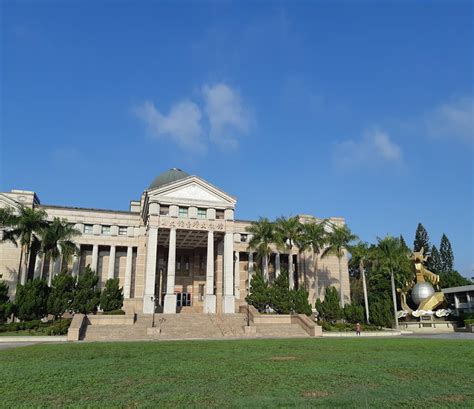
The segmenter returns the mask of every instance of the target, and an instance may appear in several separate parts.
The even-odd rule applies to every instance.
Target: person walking
[[[361,326],[359,322],[356,325],[356,336],[360,336],[361,334]]]

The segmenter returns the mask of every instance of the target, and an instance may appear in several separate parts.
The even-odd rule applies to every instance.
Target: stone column
[[[116,247],[117,246],[114,245],[110,246],[109,260],[108,269],[108,279],[113,279],[114,277],[115,267]]]
[[[249,276],[251,277],[253,275],[254,269],[253,252],[249,252],[248,255],[248,268]]]
[[[42,254],[37,253],[36,256],[35,261],[34,274],[34,278],[41,278],[42,274],[42,270],[44,259],[44,255]]]
[[[76,252],[73,256],[72,274],[73,277],[78,277],[79,273],[79,269],[80,257]],[[80,255],[80,244],[79,246],[79,253]]]
[[[155,295],[155,288],[156,270],[157,254],[158,228],[154,227],[151,227],[148,232],[147,255],[146,259],[145,276],[145,286],[143,302],[143,313],[153,313],[155,303],[154,299]]]
[[[167,274],[167,281],[166,292],[164,300],[164,305],[163,312],[175,314],[176,312],[176,304],[175,283],[176,256],[176,228],[172,227],[170,230],[169,249],[168,259]]]
[[[214,234],[212,230],[208,231],[207,246],[207,255],[206,278],[206,293],[204,303],[204,313],[216,313],[216,296],[214,293]]]
[[[275,258],[275,276],[276,278],[279,277],[281,271],[280,264],[280,253],[276,253]]]
[[[224,286],[223,313],[235,313],[235,298],[233,294],[233,232],[226,232],[224,238]]]
[[[293,260],[293,256],[290,252],[289,256],[288,261],[289,259],[288,265],[289,283],[290,290],[294,288],[294,279]]]
[[[240,259],[239,252],[237,251],[235,252],[234,273],[234,294],[236,299],[240,299]]]
[[[99,246],[96,244],[93,245],[92,258],[92,262],[91,266],[90,266],[93,271],[98,274],[98,270],[97,272],[98,266],[98,260]]]
[[[132,274],[133,254],[133,248],[132,246],[128,246],[127,251],[126,266],[124,284],[124,297],[125,299],[129,299],[131,294],[131,278]]]
[[[458,309],[459,309],[459,300],[456,294],[454,294],[454,300],[455,308]]]

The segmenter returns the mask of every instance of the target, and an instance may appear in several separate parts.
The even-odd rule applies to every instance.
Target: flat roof
[[[474,283],[473,285],[469,285],[454,287],[446,288],[442,289],[442,292],[445,293],[450,293],[465,292],[474,291]]]
[[[63,206],[55,205],[41,204],[40,207],[45,208],[64,209],[82,211],[104,212],[109,213],[116,213],[133,215],[137,215],[138,213],[122,210],[101,209],[93,208],[76,207],[70,206]]]

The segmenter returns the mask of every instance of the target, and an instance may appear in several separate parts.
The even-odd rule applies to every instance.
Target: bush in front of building
[[[310,316],[312,312],[311,304],[309,304],[308,299],[309,294],[304,288],[298,288],[300,289],[290,291],[291,295],[292,303],[292,311],[298,314],[304,314]]]
[[[318,314],[318,321],[331,322],[333,323],[343,318],[343,312],[340,306],[340,299],[338,291],[335,287],[326,287],[324,302],[317,298],[315,306]]]
[[[118,310],[104,311],[103,314],[106,315],[126,315],[126,313],[125,311],[121,309],[116,309]]]
[[[10,300],[8,295],[9,289],[8,285],[4,282],[0,280],[0,323],[7,322],[5,321],[9,318],[13,311],[13,304]]]
[[[105,286],[100,296],[100,306],[103,311],[106,312],[117,310],[120,310],[123,304],[124,297],[123,294],[123,289],[119,285],[119,280],[120,279],[116,278],[106,280]]]
[[[352,304],[347,304],[344,306],[343,313],[344,317],[347,322],[355,324],[356,323],[360,323],[364,322],[364,308],[363,306],[356,303],[350,303]]]
[[[15,315],[22,321],[39,320],[47,315],[47,303],[50,290],[46,281],[38,278],[37,278],[27,282],[23,285],[19,284],[17,287],[14,309]]]
[[[266,281],[261,271],[262,270],[257,269],[251,277],[250,286],[250,294],[246,298],[246,302],[251,305],[255,307],[259,312],[264,313],[269,304],[270,300],[268,283]]]
[[[61,317],[66,311],[70,309],[73,298],[76,281],[74,277],[67,271],[63,271],[55,276],[52,281],[51,293],[49,294],[47,306],[49,314],[53,315],[55,320]]]
[[[73,299],[71,304],[71,308],[74,312],[83,314],[96,313],[99,305],[101,292],[96,288],[99,280],[98,276],[88,265],[79,277],[76,283],[73,295]]]
[[[393,309],[393,303],[388,295],[375,300],[370,302],[369,307],[370,315],[370,319],[371,323],[380,327],[384,327],[388,328],[392,327],[394,314]]]
[[[293,308],[293,302],[292,295],[289,289],[288,271],[281,271],[280,275],[275,279],[272,285],[269,289],[268,299],[268,303],[274,311],[278,314],[288,314],[292,312]]]
[[[45,323],[39,320],[26,321],[22,322],[12,322],[8,324],[0,325],[0,332],[7,332],[18,333],[18,335],[63,335],[67,334],[68,329],[72,320],[73,319],[61,319],[59,320]]]

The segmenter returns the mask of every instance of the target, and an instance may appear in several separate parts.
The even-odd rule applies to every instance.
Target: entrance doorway
[[[177,307],[184,307],[191,306],[192,297],[190,292],[179,292],[177,294],[176,292],[177,298]]]

